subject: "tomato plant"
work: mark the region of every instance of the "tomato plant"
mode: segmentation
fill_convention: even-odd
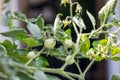
[[[95,61],[110,60],[116,61],[120,61],[120,56],[119,58],[120,50],[120,42],[118,38],[119,37],[120,25],[120,21],[115,19],[113,16],[115,16],[114,12],[117,2],[117,0],[109,0],[98,13],[98,17],[100,21],[100,26],[99,28],[95,28],[96,24],[96,21],[93,15],[87,10],[86,12],[88,16],[91,21],[93,28],[90,33],[83,33],[83,30],[87,29],[87,28],[81,15],[82,13],[82,9],[81,5],[77,2],[72,2],[72,0],[61,0],[61,6],[67,7],[66,6],[67,3],[70,7],[69,9],[70,13],[64,20],[60,17],[65,14],[58,13],[54,22],[54,24],[49,25],[45,24],[44,20],[41,16],[41,15],[36,18],[28,19],[25,14],[20,13],[7,11],[4,16],[3,21],[4,21],[4,25],[9,27],[10,31],[0,33],[2,35],[6,37],[9,37],[13,40],[11,41],[8,40],[0,41],[0,79],[5,80],[61,80],[60,78],[48,74],[46,73],[51,73],[60,75],[70,80],[75,80],[76,77],[79,80],[85,80],[86,73],[87,73],[91,66]],[[60,60],[64,61],[64,65],[58,68],[48,68],[49,64],[49,63],[46,58],[41,55],[48,55],[53,56]],[[79,65],[78,64],[81,58],[87,58],[91,61],[84,71],[81,70],[81,66]],[[13,23],[13,20],[18,20],[26,23],[27,25],[27,29],[29,30],[30,34],[28,34],[26,30],[24,28],[20,27],[15,27]],[[79,72],[78,74],[65,71],[65,68],[69,65],[71,65],[74,64],[77,66]],[[100,40],[97,39],[90,43],[90,39],[93,39],[100,35],[105,34],[105,38]],[[71,33],[71,28],[75,30],[76,36],[77,36],[76,41],[73,41]],[[25,49],[24,47],[19,49],[17,43],[16,45],[16,41],[20,41],[22,43],[26,45]],[[120,75],[113,75],[112,80],[118,80],[120,79]],[[118,26],[116,30],[113,33],[109,30],[114,26]],[[37,47],[35,46],[42,46],[39,51],[33,49],[33,47]],[[109,16],[112,16],[108,21],[106,21]],[[56,47],[57,43],[60,43],[60,46]],[[73,6],[76,6],[76,10],[73,9]],[[67,31],[63,29],[67,27]],[[73,13],[74,11],[75,15]],[[106,30],[103,29],[106,28]]]

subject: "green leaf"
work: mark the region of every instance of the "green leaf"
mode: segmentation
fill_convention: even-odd
[[[110,51],[111,54],[114,55],[119,54],[120,52],[120,48],[116,46],[114,46]]]
[[[6,48],[2,45],[0,45],[0,56],[4,56],[2,55],[6,54]]]
[[[9,21],[9,17],[5,15],[2,17],[2,25],[7,26],[8,26]]]
[[[28,23],[28,21],[25,14],[24,14],[20,12],[18,13],[19,12],[14,12],[14,16],[11,16],[14,18],[18,20],[20,20]]]
[[[86,29],[86,26],[81,16],[82,15],[76,14],[73,18],[73,20],[77,26],[81,29]]]
[[[120,21],[118,20],[111,20],[108,24],[108,28],[110,25],[110,29],[112,26],[120,26]]]
[[[114,13],[115,8],[116,6],[117,0],[109,0],[106,4],[99,12],[99,18],[103,23],[104,19],[105,19],[111,15],[113,13]]]
[[[93,27],[95,30],[96,21],[93,15],[87,10],[87,15],[88,15],[90,20],[91,20]]]
[[[120,80],[120,74],[113,74],[111,80]]]
[[[20,50],[17,50],[17,45],[14,43],[13,43],[8,40],[4,40],[4,42],[0,44],[2,45],[6,48],[6,52],[7,54],[11,53],[15,54],[13,53],[18,53],[16,52]]]
[[[53,31],[56,33],[58,29],[62,27],[62,23],[60,17],[63,15],[60,13],[58,13],[55,19],[54,23],[54,27]]]
[[[42,38],[40,39],[39,39],[37,44],[38,46],[42,46],[44,43],[43,38]]]
[[[8,40],[4,40],[5,41],[2,43],[0,43],[6,47],[6,49],[16,49],[17,47],[17,45],[12,43]]]
[[[85,53],[89,50],[90,46],[90,40],[87,40],[83,46],[81,47],[80,52]]]
[[[101,39],[103,40],[98,40],[93,42],[92,45],[95,50],[98,50],[98,45],[101,45],[101,47],[105,47],[107,44],[108,40],[106,39]],[[108,49],[108,47],[107,47],[103,50],[107,51]]]
[[[99,43],[103,48],[104,46],[104,53],[107,53],[110,46],[107,45],[108,41],[108,39],[102,39],[102,41],[101,39]]]
[[[110,60],[116,61],[120,61],[120,57],[114,57],[110,58]]]
[[[43,57],[39,56],[41,57],[35,59],[35,65],[38,67],[45,67],[49,66],[49,64],[47,60]]]
[[[36,80],[29,74],[25,73],[21,71],[22,72],[18,72],[17,75],[18,78],[19,76],[20,80]]]
[[[65,32],[65,33],[64,37],[70,39],[71,39],[71,29],[67,29]],[[62,36],[62,38],[63,38],[63,37]]]
[[[80,49],[80,52],[84,53],[85,55],[87,51],[88,51],[90,47],[90,40],[88,39]],[[87,36],[85,35],[81,35],[80,40],[80,44],[84,42],[87,38]]]
[[[100,52],[98,51],[102,52],[101,51],[105,54],[108,52],[109,48],[109,46],[107,46],[108,40],[109,39],[103,39],[101,40],[95,41],[92,43],[93,47],[95,50],[95,51]]]
[[[95,60],[95,61],[99,61],[103,60],[103,57],[100,55],[96,57]]]
[[[35,72],[33,77],[37,80],[49,80],[45,74],[45,73],[39,70],[35,71]]]
[[[61,80],[61,79],[55,76],[49,75],[46,76],[50,79],[48,80]]]
[[[104,39],[100,40],[99,44],[103,45],[101,46],[106,46],[108,42],[108,39]]]
[[[26,56],[18,54],[19,53],[8,53],[7,55],[19,61],[20,62],[25,63],[29,60]]]
[[[16,39],[20,39],[25,37],[26,35],[26,31],[24,29],[18,28],[13,28],[13,29],[7,32],[1,33],[3,36],[12,37],[10,38]]]
[[[60,54],[66,54],[65,48],[63,46],[59,46],[61,47],[57,48],[58,54],[57,52],[58,56]],[[56,53],[55,52],[55,54],[56,54]]]
[[[12,14],[10,11],[6,11],[5,14],[6,15],[3,15],[2,19],[2,23],[4,26],[8,26],[9,22],[11,18]]]
[[[32,23],[28,23],[27,27],[30,32],[35,38],[39,39],[41,35],[41,30],[37,25]]]
[[[8,25],[10,29],[14,28],[13,20],[10,19],[8,23]]]
[[[92,44],[93,48],[97,50],[99,42],[98,39],[96,42],[95,40]]]
[[[11,0],[4,0],[4,3],[7,3]]]
[[[29,20],[27,21],[33,23],[37,22],[37,19],[35,18],[26,19]]]
[[[40,16],[38,16],[36,24],[38,25],[41,30],[43,30],[44,26],[44,21],[42,17]]]
[[[31,38],[27,38],[20,40],[25,44],[30,47],[37,46],[37,43],[35,39]]]

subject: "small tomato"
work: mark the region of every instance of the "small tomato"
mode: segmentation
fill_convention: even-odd
[[[65,28],[67,26],[72,22],[69,20],[63,20],[63,24]]]
[[[70,55],[68,55],[65,60],[65,62],[69,65],[73,64],[75,62],[74,58]]]
[[[50,39],[46,39],[44,42],[44,46],[45,48],[50,49],[54,48],[54,47],[56,43],[56,41],[52,38],[48,38]]]
[[[33,58],[34,58],[35,54],[36,53],[32,51],[28,53],[26,57],[30,59]]]
[[[72,46],[73,45],[73,41],[70,39],[66,39],[64,42],[65,46],[68,48]]]

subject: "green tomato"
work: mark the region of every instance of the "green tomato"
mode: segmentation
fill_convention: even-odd
[[[70,47],[73,45],[73,41],[70,39],[66,39],[64,42],[65,46],[69,48]]]
[[[44,46],[45,48],[50,49],[54,48],[54,47],[56,43],[56,41],[52,38],[48,38],[50,39],[46,39],[44,42]]]
[[[75,62],[74,57],[73,57],[70,55],[68,55],[65,60],[65,62],[69,65],[73,64]]]
[[[35,57],[35,52],[32,51],[28,53],[26,57],[30,59]]]

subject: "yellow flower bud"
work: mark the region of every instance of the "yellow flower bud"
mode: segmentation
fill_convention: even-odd
[[[74,12],[79,13],[82,11],[82,8],[79,3],[76,7],[76,11]]]
[[[102,56],[104,59],[108,58],[108,55],[106,54],[102,54]]]
[[[103,46],[99,44],[98,47],[99,52],[100,51],[104,51],[103,47],[101,47]]]
[[[86,54],[87,54],[87,57],[88,55],[90,60],[91,60],[96,56],[94,52],[94,49],[90,49]]]
[[[63,24],[65,28],[67,26],[71,23],[70,19],[69,21],[67,20],[63,20]]]
[[[64,5],[70,1],[68,0],[61,0],[61,5],[64,4]]]
[[[92,53],[93,52],[89,53],[89,56],[90,60],[94,58],[95,55],[94,52]]]

